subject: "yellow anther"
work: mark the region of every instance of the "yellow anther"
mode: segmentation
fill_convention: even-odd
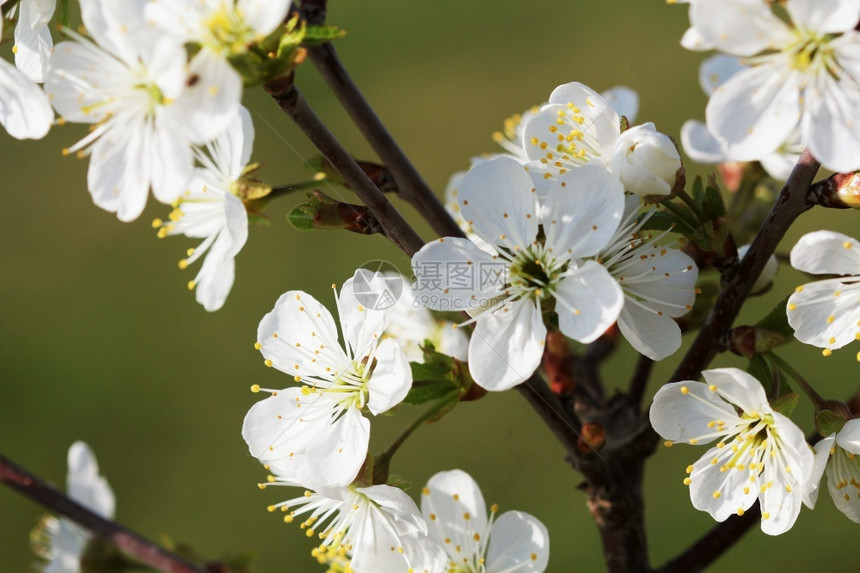
[[[187,259],[181,259],[178,263],[178,265],[179,269],[184,270],[188,267],[188,263]]]
[[[824,357],[828,357],[832,354],[832,350],[830,348],[826,348],[822,350],[822,354]]]
[[[251,391],[254,393],[258,393],[260,391],[260,387],[259,384],[253,384],[251,387]]]
[[[681,393],[686,395],[687,394],[689,393],[689,390],[687,386],[682,386],[680,389]]]
[[[194,289],[196,286],[196,281],[192,281],[194,280],[187,282],[187,286],[188,290],[194,290]]]

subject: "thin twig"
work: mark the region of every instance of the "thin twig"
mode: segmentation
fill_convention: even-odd
[[[31,473],[0,454],[0,481],[53,512],[63,515],[89,530],[95,535],[118,548],[122,552],[158,570],[170,573],[204,573],[206,570],[192,564],[155,543],[113,521],[104,518],[85,507]]]
[[[693,573],[703,570],[715,561],[761,519],[760,508],[756,505],[748,510],[741,516],[734,516],[715,526],[682,553],[655,571],[655,573]]]
[[[640,355],[638,360],[632,377],[629,386],[629,397],[631,402],[636,408],[640,408],[642,399],[654,364],[653,360],[644,355]]]
[[[291,77],[283,77],[271,81],[264,85],[264,89],[272,96],[282,109],[296,124],[337,171],[343,179],[370,210],[382,227],[386,236],[411,257],[416,252],[423,246],[424,242],[421,238],[373,183],[346,150],[340,144],[310,107],[294,85]]]
[[[401,149],[362,94],[340,61],[332,43],[325,44],[308,48],[309,58],[359,130],[393,176],[400,196],[415,207],[440,236],[464,237],[464,233],[449,215],[442,204]],[[323,24],[326,9],[318,2],[308,2],[304,0],[302,4],[303,8],[307,5],[313,10],[311,16],[314,24]]]

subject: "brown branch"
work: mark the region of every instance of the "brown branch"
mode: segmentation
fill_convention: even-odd
[[[162,547],[115,522],[104,518],[82,505],[0,454],[0,481],[18,492],[52,511],[65,516],[89,530],[95,535],[137,560],[161,571],[172,573],[204,573],[206,570],[192,564]]]
[[[464,237],[464,233],[450,216],[442,204],[406,156],[353,81],[340,61],[332,44],[326,43],[308,48],[309,58],[359,130],[393,176],[400,196],[415,207],[440,236]],[[302,5],[306,18],[313,24],[322,25],[325,17],[324,3],[303,0]]]
[[[310,107],[294,85],[292,76],[274,79],[265,84],[264,88],[275,100],[281,108],[296,124],[311,141],[367,207],[382,227],[385,235],[410,257],[422,247],[424,242],[376,186],[372,182],[351,156],[340,144]]]
[[[653,360],[644,355],[640,355],[638,360],[630,383],[628,392],[631,403],[637,408],[641,407],[641,402],[654,364]]]
[[[808,151],[804,151],[775,202],[746,255],[737,267],[725,273],[721,291],[713,308],[689,350],[671,378],[673,381],[696,379],[707,366],[715,354],[719,341],[731,326],[759,274],[789,228],[800,215],[812,207],[809,190],[820,165]]]
[[[696,542],[679,555],[655,571],[655,573],[693,573],[703,570],[717,559],[756,524],[760,521],[761,515],[758,504],[748,510],[741,516],[733,516],[715,526]]]

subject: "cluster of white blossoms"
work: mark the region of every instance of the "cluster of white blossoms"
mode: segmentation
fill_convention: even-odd
[[[426,521],[406,492],[386,484],[368,485],[362,475],[368,456],[370,422],[364,413],[379,415],[392,409],[406,397],[413,380],[408,359],[400,345],[419,347],[415,337],[439,331],[426,309],[414,309],[408,319],[401,316],[412,299],[405,279],[359,269],[343,286],[335,298],[343,341],[341,345],[336,321],[329,311],[309,294],[299,291],[287,291],[259,324],[257,345],[267,365],[292,376],[297,385],[278,390],[251,388],[271,395],[253,406],[245,417],[242,433],[252,455],[265,465],[272,477],[260,487],[287,486],[307,488],[303,496],[270,506],[270,511],[282,510],[288,523],[306,514],[301,524],[309,537],[318,534],[321,543],[313,552],[321,562],[340,563],[357,572],[393,571],[442,572],[448,570],[445,555],[457,531],[449,532],[444,528],[463,519],[464,511],[458,511],[436,495],[434,508]],[[542,525],[530,516],[502,527],[496,536],[521,542],[514,552],[500,552],[485,542],[468,545],[473,571],[543,571],[548,555],[548,538]],[[468,524],[480,528],[468,534],[491,536],[482,500],[480,506],[471,504],[481,493],[461,471],[456,482],[463,488],[463,497],[475,518]],[[404,303],[375,305],[387,299],[392,284],[408,289],[399,294]],[[462,356],[465,340],[442,341],[439,346]],[[491,568],[483,567],[484,561],[498,564]],[[535,540],[534,531],[542,532],[542,538]]]
[[[188,282],[189,288],[197,288],[197,300],[209,311],[221,308],[234,280],[234,258],[247,238],[247,217],[240,199],[240,181],[249,162],[254,130],[247,112],[241,105],[243,79],[230,63],[283,24],[289,7],[288,0],[265,2],[249,0],[172,0],[168,3],[155,0],[81,0],[82,31],[61,30],[68,39],[54,46],[49,26],[55,14],[55,0],[21,0],[7,15],[15,18],[15,67],[0,58],[0,123],[16,138],[43,138],[58,113],[58,123],[82,123],[91,126],[87,135],[62,153],[90,159],[86,185],[95,204],[127,222],[136,219],[145,207],[150,190],[158,201],[174,205],[168,223],[156,222],[160,236],[182,234],[205,241],[180,262],[181,269],[205,254],[206,258],[196,278]],[[190,58],[187,46],[198,46]]]
[[[105,478],[100,475],[94,454],[87,444],[78,440],[69,448],[68,456],[67,493],[70,498],[99,515],[107,519],[113,518],[115,507],[114,493]],[[37,553],[48,561],[44,566],[45,573],[76,573],[82,570],[81,561],[92,534],[67,518],[46,517],[38,529],[38,542]]]
[[[778,3],[761,0],[733,0],[722,2],[707,0],[689,0],[690,27],[681,44],[691,50],[716,50],[741,59],[731,75],[719,74],[720,80],[709,87],[710,99],[706,109],[707,131],[697,130],[698,142],[706,144],[704,148],[695,144],[687,150],[708,149],[734,161],[762,160],[782,151],[793,152],[804,146],[825,166],[835,171],[850,171],[860,167],[860,157],[856,152],[860,139],[860,34],[855,30],[860,14],[860,0],[788,0]],[[784,7],[785,20],[775,10],[777,5]],[[730,68],[722,66],[723,73]]]
[[[643,201],[670,197],[683,166],[672,141],[648,123],[622,131],[622,119],[607,98],[576,82],[556,87],[543,107],[530,111],[521,128],[506,125],[505,154],[475,161],[471,169],[448,188],[456,195],[458,216],[470,239],[447,237],[425,245],[412,259],[418,303],[437,310],[463,310],[472,314],[475,325],[468,349],[469,370],[477,383],[488,390],[506,390],[526,380],[540,364],[547,332],[546,320],[555,313],[561,333],[581,343],[593,342],[616,322],[635,349],[655,360],[665,358],[679,348],[682,334],[674,319],[693,308],[697,270],[690,256],[661,244],[660,239],[640,230],[649,214],[638,215]],[[636,99],[629,91],[616,89],[612,94],[635,113]]]

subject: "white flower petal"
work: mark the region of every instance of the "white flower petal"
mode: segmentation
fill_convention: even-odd
[[[855,0],[787,0],[785,7],[794,24],[807,29],[827,33],[836,33],[848,31],[854,29],[860,17],[860,3]]]
[[[860,275],[860,243],[855,239],[844,234],[825,230],[821,230],[803,235],[792,249],[790,255],[790,262],[793,267],[806,273],[817,274]]]
[[[486,559],[487,571],[544,572],[548,565],[549,551],[549,535],[547,529],[539,520],[525,512],[509,511],[500,516],[493,524]]]
[[[745,412],[749,414],[763,414],[772,412],[766,394],[759,381],[748,373],[736,368],[719,368],[702,371],[703,376],[707,384],[716,386],[721,397],[738,406]]]
[[[818,85],[808,87],[804,99],[806,107],[801,121],[802,139],[809,147],[814,156],[827,168],[840,172],[852,171],[860,167],[860,160],[854,151],[860,147],[860,131],[857,118],[860,113],[860,86],[846,75],[841,85],[827,74],[821,74],[818,78]]]
[[[113,123],[95,143],[92,148],[87,178],[89,190],[95,204],[106,211],[115,212],[119,220],[126,222],[134,220],[142,213],[148,197],[152,162],[150,154],[153,150],[153,135],[149,127],[140,122],[133,121],[140,118],[130,117],[128,123],[121,124]]]
[[[480,488],[471,476],[462,470],[456,469],[437,473],[431,477],[422,491],[421,502],[421,511],[428,525],[429,535],[440,542],[451,541],[444,544],[447,549],[461,546],[464,557],[468,558],[475,543],[474,535],[484,536],[487,528],[487,512],[485,502]]]
[[[846,451],[856,455],[860,455],[860,417],[847,421],[841,430],[837,434],[835,439],[837,444]]]
[[[626,117],[630,124],[634,123],[639,111],[639,97],[637,91],[625,86],[616,86],[601,93],[601,95],[615,110],[618,115]]]
[[[594,255],[607,245],[613,236],[620,222],[624,209],[624,188],[618,179],[602,167],[595,165],[586,165],[560,175],[553,184],[541,210],[541,217],[546,239],[546,246],[557,257],[580,258]]]
[[[280,25],[281,25],[286,16],[290,4],[289,0],[237,0],[236,4],[236,8],[244,17],[248,25],[256,31],[261,37],[265,37]]]
[[[860,285],[844,283],[838,279],[833,279],[806,284],[799,288],[789,297],[787,311],[788,322],[795,331],[795,337],[802,342],[823,348],[835,349],[840,348],[854,341],[859,331],[860,308],[856,300],[860,294]]]
[[[627,300],[618,318],[618,325],[621,332],[634,349],[653,360],[660,360],[672,354],[681,346],[681,331],[676,321],[667,315],[659,315]]]
[[[624,296],[621,287],[603,266],[593,261],[586,261],[558,283],[555,290],[556,308],[559,318],[559,328],[567,336],[583,343],[590,343],[600,337],[617,319],[624,304]]]
[[[479,308],[500,294],[502,288],[507,281],[507,264],[504,260],[491,256],[467,239],[447,237],[426,244],[412,257],[413,272],[416,278],[413,290],[417,302],[420,306],[440,310],[467,310]]]
[[[727,162],[728,158],[724,144],[717,139],[707,128],[707,126],[702,122],[694,120],[688,120],[682,125],[681,132],[681,140],[682,146],[686,154],[696,162],[708,164]]]
[[[310,295],[300,291],[288,291],[279,298],[272,311],[266,314],[259,324],[257,338],[262,354],[270,361],[274,367],[291,376],[307,373],[319,372],[333,363],[348,363],[348,359],[340,346],[335,322],[327,308]]]
[[[700,1],[691,3],[689,12],[691,24],[701,35],[707,43],[719,50],[738,56],[750,56],[763,50],[788,43],[793,39],[793,35],[786,25],[773,13],[769,4],[760,0],[721,0],[720,2]]]
[[[537,369],[543,354],[546,332],[538,305],[532,300],[520,300],[484,313],[477,322],[470,341],[468,361],[471,375],[480,386],[491,391],[499,391],[506,390],[526,380]]]
[[[9,134],[17,139],[41,139],[49,130],[53,120],[53,111],[46,95],[39,87],[26,78],[23,74],[7,61],[0,59],[0,122]]]
[[[835,434],[820,440],[814,447],[814,463],[812,473],[804,495],[804,504],[811,509],[814,509],[818,498],[820,487],[820,482],[831,454],[830,452],[835,442]]]
[[[86,443],[77,440],[69,449],[68,458],[67,492],[71,498],[103,517],[110,519],[114,516],[115,508],[115,498],[113,492],[106,479],[100,475],[95,455]]]
[[[376,362],[372,375],[367,384],[369,394],[368,409],[375,415],[388,411],[402,401],[408,393],[412,384],[412,374],[409,362],[399,345],[394,339],[386,339],[380,343],[373,356]]]
[[[39,3],[28,0],[19,3],[18,24],[15,29],[15,65],[26,77],[35,82],[43,82],[48,62],[53,46],[53,41],[47,24],[53,14],[54,2],[47,2],[48,13],[44,13],[39,10]]]
[[[743,161],[756,160],[775,151],[785,141],[800,119],[799,93],[801,77],[798,72],[791,72],[780,64],[771,62],[738,72],[715,90],[708,103],[706,113],[708,129],[717,137],[725,141],[727,152],[732,159]]]
[[[706,51],[714,48],[695,27],[690,27],[684,33],[680,41],[681,46],[690,51]]]
[[[707,384],[693,381],[685,381],[666,384],[660,388],[654,398],[649,413],[649,418],[654,429],[660,436],[671,441],[684,442],[715,439],[714,420],[722,420],[728,428],[735,426],[739,421],[734,409],[718,396],[716,391],[710,390]]]
[[[726,469],[726,464],[734,454],[729,447],[719,448],[713,447],[693,464],[693,470],[690,474],[690,495],[693,506],[697,509],[708,512],[717,521],[724,521],[730,516],[749,509],[758,497],[759,493],[756,483],[750,482],[748,472],[730,468]]]
[[[699,69],[699,81],[702,88],[706,95],[710,96],[716,89],[731,77],[741,70],[745,69],[739,58],[723,54],[716,54],[703,61]]]
[[[388,301],[397,297],[392,291],[400,285],[399,281],[391,281],[381,273],[376,273],[364,268],[359,268],[352,277],[346,280],[339,294],[337,303],[341,326],[345,341],[353,357],[359,360],[372,354],[386,327],[385,310],[389,305]]]
[[[242,79],[225,59],[207,49],[203,49],[189,62],[188,77],[196,78],[193,85],[184,90],[181,98],[168,108],[174,120],[181,120],[191,141],[198,144],[203,143],[219,135],[234,119],[239,112],[242,89]]]
[[[512,158],[503,156],[473,166],[460,183],[458,196],[462,215],[478,236],[493,245],[508,246],[517,245],[523,247],[531,244],[536,237],[538,228],[537,207],[537,198],[532,180],[521,164]]]

